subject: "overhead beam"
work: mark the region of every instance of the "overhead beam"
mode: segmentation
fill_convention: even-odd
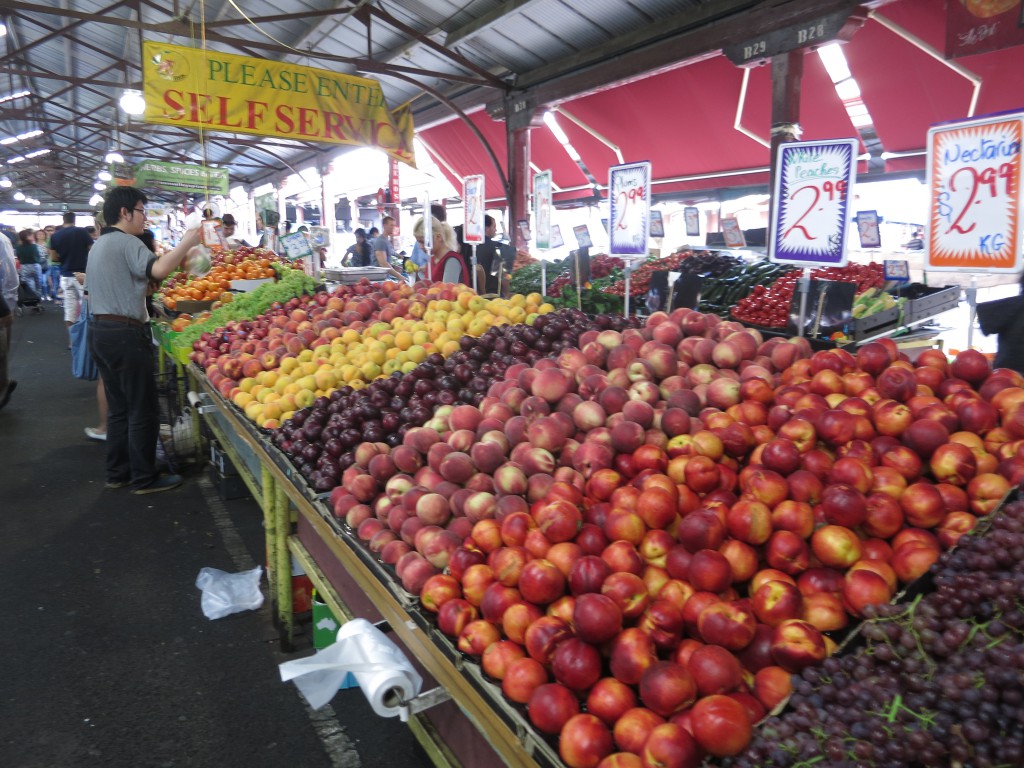
[[[492,27],[513,12],[526,10],[532,5],[536,4],[539,0],[507,0],[497,7],[448,34],[445,39],[445,45],[453,46],[461,42],[465,42],[480,33]]]
[[[847,10],[852,14],[865,5],[884,4],[892,0],[825,0],[722,0],[677,13],[667,19],[645,26],[615,40],[531,71],[516,81],[515,88],[528,94],[528,102],[533,105],[556,104],[565,100],[653,74],[716,53],[723,47],[750,39],[752,35],[792,26],[838,10]],[[503,105],[496,101],[488,106],[492,114],[502,114]]]

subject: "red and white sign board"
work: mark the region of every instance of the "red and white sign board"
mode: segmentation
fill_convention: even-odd
[[[971,272],[1018,272],[1021,268],[1021,148],[1024,135],[1024,113],[1013,113],[970,120],[933,127],[928,132],[927,176],[930,192],[926,257],[926,269]]]

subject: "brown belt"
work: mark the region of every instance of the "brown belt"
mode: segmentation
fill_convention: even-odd
[[[100,320],[125,324],[140,327],[147,325],[147,324],[137,319],[125,316],[106,314],[93,314],[92,317],[96,320]]]

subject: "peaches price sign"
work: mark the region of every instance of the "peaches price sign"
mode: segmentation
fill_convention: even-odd
[[[1019,272],[1021,264],[1021,146],[1024,135],[1024,112],[934,126],[928,132],[927,175],[930,192],[927,245],[927,268],[933,270],[1003,272]]]
[[[807,266],[818,265],[843,266],[846,262],[846,231],[850,194],[855,176],[856,139],[786,143],[779,146],[774,193],[774,217],[770,227],[768,256],[772,261]]]

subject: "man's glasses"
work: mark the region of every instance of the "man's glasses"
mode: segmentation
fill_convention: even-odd
[[[145,215],[145,209],[143,208],[133,208],[133,212],[137,212],[142,214]]]

